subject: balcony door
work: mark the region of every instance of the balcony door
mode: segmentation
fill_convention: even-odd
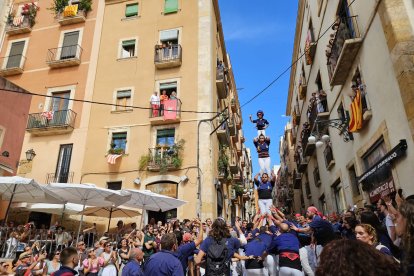
[[[70,92],[71,91],[61,91],[51,94],[53,95],[51,107],[50,105],[50,111],[53,111],[53,117],[49,125],[53,124],[54,125],[65,125],[66,123],[66,119],[68,115],[70,93]]]
[[[68,183],[70,164],[72,152],[73,144],[67,144],[65,145],[61,145],[60,148],[59,153],[58,160],[55,173],[55,178],[56,182],[63,183]]]
[[[63,42],[61,52],[60,58],[61,60],[75,58],[77,55],[77,48],[79,37],[79,31],[74,31],[76,32],[69,32],[64,34]]]
[[[12,68],[19,68],[21,64],[22,56],[25,44],[25,41],[20,41],[16,42],[12,42],[6,66],[7,69]]]

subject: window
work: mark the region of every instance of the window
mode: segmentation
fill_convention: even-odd
[[[361,94],[362,109],[362,113],[364,113],[366,111],[371,109],[369,103],[368,97],[366,89],[366,85],[363,83],[361,75],[359,69],[357,69],[352,79],[352,83],[353,87],[355,86],[360,90]]]
[[[164,12],[165,14],[174,13],[178,11],[178,0],[165,0],[164,8]]]
[[[138,3],[132,3],[134,4],[130,4],[126,5],[125,16],[125,17],[129,18],[127,17],[133,17],[138,15]]]
[[[171,82],[160,83],[159,87],[159,95],[162,95],[163,91],[166,91],[166,96],[167,94],[169,98],[171,96],[172,92],[177,92],[177,81],[173,81]]]
[[[323,193],[319,198],[318,200],[319,206],[319,211],[320,209],[322,213],[325,214],[327,213],[327,206],[325,196]]]
[[[65,59],[78,58],[78,53],[77,55],[78,49],[78,43],[79,39],[80,31],[73,31],[75,32],[70,32],[64,33],[63,43],[62,44],[60,58],[61,60]]]
[[[25,41],[18,41],[16,42],[12,42],[7,61],[5,68],[9,69],[10,68],[17,68],[21,67],[21,63],[23,58],[23,52],[25,45]]]
[[[318,188],[321,184],[321,181],[319,172],[319,168],[317,167],[316,166],[313,172],[313,175],[316,188],[317,186]]]
[[[61,145],[60,148],[59,153],[58,160],[55,173],[55,181],[61,183],[67,183],[70,174],[69,172],[71,157],[72,152],[73,144],[69,144],[65,145]]]
[[[134,39],[129,39],[131,40],[126,40],[122,41],[121,48],[121,53],[120,58],[126,58],[135,57],[136,53],[135,54],[136,48],[136,40]]]
[[[349,168],[348,171],[351,184],[353,196],[358,196],[360,195],[360,191],[359,186],[357,179],[355,168],[354,166],[353,166]]]
[[[345,110],[344,110],[342,102],[341,101],[337,109],[338,118],[343,121],[347,118],[346,117]]]
[[[315,81],[316,84],[318,88],[318,92],[319,91],[323,90],[323,87],[321,77],[320,72],[318,72],[317,77]]]
[[[107,182],[107,188],[111,190],[121,190],[122,188],[122,181],[113,181],[111,182]]]
[[[115,108],[116,111],[121,111],[132,110],[130,109],[132,108],[127,106],[131,106],[131,90],[129,89],[127,90],[120,90],[116,92],[116,104],[117,106]]]
[[[311,18],[309,24],[308,35],[309,37],[311,42],[314,42],[315,41],[314,30]]]
[[[123,149],[125,153],[126,152],[127,134],[127,132],[113,132],[112,135],[111,148],[115,150],[118,149]]]
[[[337,213],[342,213],[346,208],[345,200],[344,191],[342,187],[341,182],[338,180],[333,186],[334,197],[335,201],[336,209]]]
[[[175,144],[175,129],[173,128],[171,129],[161,129],[157,130],[157,131],[156,145],[171,146]]]

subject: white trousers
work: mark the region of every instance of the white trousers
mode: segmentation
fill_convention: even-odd
[[[270,166],[271,162],[270,157],[266,157],[264,158],[258,158],[258,160],[260,168],[260,175],[261,175],[266,172],[269,176],[270,178],[271,173]]]
[[[261,136],[259,135],[264,135],[266,138],[265,130],[264,129],[262,130],[257,130],[257,137]]]
[[[244,270],[246,271],[245,275],[248,276],[254,276],[258,275],[259,276],[268,275],[268,272],[266,268],[263,268],[259,269],[248,269]]]
[[[273,255],[269,255],[271,254],[267,255],[265,261],[264,259],[264,264],[265,268],[267,268],[269,276],[276,276],[277,274],[277,264],[275,262]]]
[[[267,214],[271,214],[270,208],[272,205],[273,204],[272,199],[259,199],[258,201],[260,213],[262,215],[266,213]],[[266,225],[266,218],[264,218],[262,223],[264,224],[262,225]]]
[[[280,267],[279,270],[279,276],[302,276],[305,274],[302,271],[288,267]]]

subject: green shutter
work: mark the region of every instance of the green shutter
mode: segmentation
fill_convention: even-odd
[[[118,99],[121,98],[131,97],[131,90],[120,90],[122,91],[117,91],[117,97]]]
[[[165,14],[169,13],[173,13],[178,11],[178,0],[165,0],[165,4],[164,11]]]
[[[125,132],[122,132],[118,133],[113,133],[112,136],[113,139],[126,139],[127,135],[127,133]]]
[[[132,4],[126,5],[125,17],[130,17],[139,15],[138,14],[138,3],[136,3]]]
[[[133,40],[128,40],[122,41],[122,46],[125,47],[131,46],[135,46],[136,41],[135,39]]]
[[[172,129],[159,129],[157,132],[157,138],[170,137],[174,137],[175,135],[175,130],[174,128]]]

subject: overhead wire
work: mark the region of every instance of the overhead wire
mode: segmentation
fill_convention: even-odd
[[[287,72],[305,55],[306,51],[300,55],[294,62],[281,73],[264,88],[258,93],[240,106],[240,108],[242,108],[251,102],[265,92],[276,82]],[[318,43],[321,38],[337,23],[337,18],[318,38],[315,42]],[[353,0],[348,6],[348,8],[353,4],[356,0]]]

